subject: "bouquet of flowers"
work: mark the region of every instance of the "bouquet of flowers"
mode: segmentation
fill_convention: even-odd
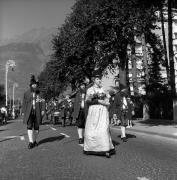
[[[104,93],[96,93],[94,94],[93,95],[92,100],[104,100],[106,98],[106,94]]]

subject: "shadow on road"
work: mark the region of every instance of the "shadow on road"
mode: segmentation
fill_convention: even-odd
[[[112,142],[114,146],[118,146],[120,143],[114,140],[112,140]]]
[[[127,139],[132,138],[136,138],[136,136],[131,134],[126,134]]]
[[[49,130],[51,128],[48,128],[40,130],[40,132]],[[24,136],[28,134],[26,133],[22,133],[24,134],[20,134],[19,136]]]
[[[136,136],[131,134],[127,134],[126,132],[126,135],[127,139],[136,138]],[[120,138],[121,138],[121,135],[117,136]]]
[[[0,141],[1,142],[2,142],[14,139],[15,138],[9,138],[1,140]]]
[[[39,140],[39,145],[45,143],[57,141],[59,141],[65,138],[65,136],[64,135],[60,135],[60,136],[51,137],[44,139],[40,141]]]
[[[177,122],[176,122],[172,120],[158,119],[150,119],[148,120],[138,121],[139,124],[145,124],[149,126],[152,126],[165,125],[163,126],[167,125],[165,126],[172,125],[177,125]]]
[[[0,131],[0,132],[8,130],[9,129],[3,129],[1,130]]]

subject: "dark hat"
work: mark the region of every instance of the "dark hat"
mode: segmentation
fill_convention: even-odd
[[[102,74],[100,70],[98,69],[96,70],[94,70],[92,74],[92,77],[96,78],[97,77],[98,78],[102,78]]]
[[[79,86],[84,85],[86,85],[86,83],[84,79],[83,78],[79,80],[78,83]]]
[[[33,84],[37,84],[36,80],[34,75],[32,73],[30,80],[30,86]]]
[[[115,95],[115,91],[114,90],[110,90],[109,92],[110,96],[114,96]]]

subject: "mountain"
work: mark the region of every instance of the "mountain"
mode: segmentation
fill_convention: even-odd
[[[51,28],[46,28],[42,27],[40,28],[35,28],[29,31],[15,37],[11,39],[0,39],[0,46],[9,45],[7,44],[16,43],[30,43],[39,44],[45,55],[49,56],[52,52],[52,43],[51,43],[53,36],[57,34],[58,29],[53,27]]]
[[[25,33],[12,39],[5,40],[1,40],[0,43],[0,84],[4,84],[5,80],[5,65],[7,61],[7,60],[12,59],[15,61],[16,65],[13,72],[10,68],[9,70],[8,75],[8,91],[9,96],[12,96],[12,87],[14,82],[18,83],[18,88],[16,88],[15,93],[15,97],[21,99],[25,90],[28,88],[31,73],[38,75],[45,65],[48,60],[50,59],[50,55],[52,54],[52,46],[51,41],[53,37],[57,32],[57,29],[53,28],[48,29],[44,28],[41,28],[37,29],[33,29],[28,32]]]

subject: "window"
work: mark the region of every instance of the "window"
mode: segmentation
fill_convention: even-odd
[[[174,51],[177,52],[177,45],[174,45]]]
[[[174,33],[174,39],[177,39],[177,33]]]

